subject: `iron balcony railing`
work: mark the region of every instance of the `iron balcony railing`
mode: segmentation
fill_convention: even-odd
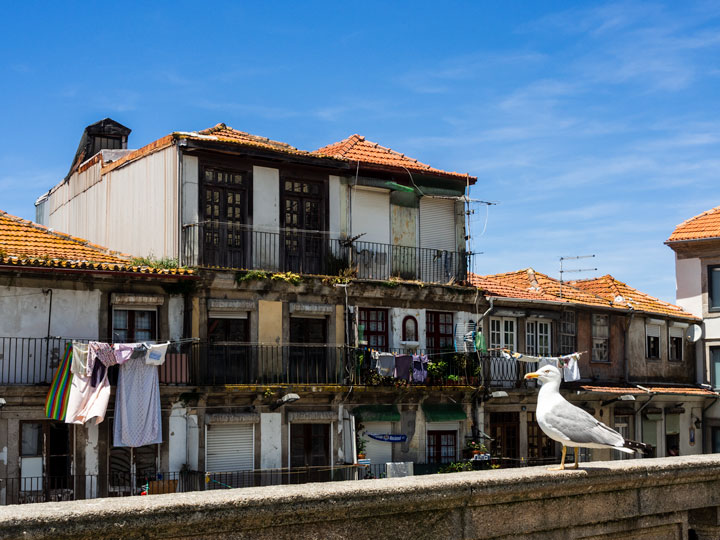
[[[418,377],[412,370],[408,381],[395,373],[385,376],[378,370],[370,350],[343,346],[309,344],[265,345],[236,342],[195,341],[171,343],[163,365],[159,366],[159,380],[161,384],[207,386],[230,385],[299,385],[308,384],[386,386],[422,385],[431,386],[478,386],[512,388],[522,386],[524,374],[535,369],[535,365],[483,354],[443,351],[393,350],[398,354],[426,354],[425,375]],[[60,365],[65,349],[73,340],[69,338],[26,338],[0,337],[0,386],[15,385],[45,385],[49,384]],[[112,366],[109,372],[111,385],[117,382],[117,366]]]
[[[385,280],[392,277],[436,283],[465,282],[471,263],[472,254],[462,251],[399,246],[390,244],[335,238],[327,232],[285,229],[274,232],[253,229],[249,226],[219,222],[204,222],[184,226],[182,237],[183,250],[181,264],[188,266],[214,267],[321,275],[337,275],[343,272],[354,274],[359,278]]]
[[[211,490],[318,482],[355,480],[363,478],[356,465],[329,465],[278,469],[246,470],[219,472],[185,471],[178,472],[116,473],[101,475],[51,475],[0,478],[0,505],[23,504],[91,499],[109,497],[124,497]]]

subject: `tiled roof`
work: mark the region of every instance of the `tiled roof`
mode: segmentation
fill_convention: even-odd
[[[0,211],[0,265],[4,265],[74,269],[117,271],[141,273],[145,274],[186,275],[192,274],[192,270],[178,269],[162,269],[146,266],[136,266],[131,263],[129,256],[114,252],[80,238],[56,232],[43,226]]]
[[[715,392],[708,389],[691,386],[676,386],[670,387],[648,386],[643,386],[652,393],[663,394],[697,395],[698,396],[714,396],[719,395]],[[646,391],[636,387],[615,387],[588,385],[581,385],[579,389],[591,392],[615,394],[648,395]]]
[[[693,319],[697,318],[679,307],[646,294],[616,279],[609,274],[598,278],[568,282],[572,286],[605,299],[617,307],[631,308],[640,311]]]
[[[571,286],[564,282],[561,286],[559,281],[531,268],[518,271],[484,276],[473,274],[469,276],[470,282],[494,296],[523,299],[531,299],[556,302],[573,303],[611,307],[611,303],[604,299]]]
[[[720,205],[685,221],[678,225],[666,242],[674,242],[686,240],[690,240],[720,237]]]
[[[518,271],[484,276],[470,274],[468,280],[474,285],[493,296],[526,300],[526,299],[604,307],[626,310],[630,308],[639,311],[691,319],[697,319],[693,315],[676,306],[643,293],[608,275],[595,279],[565,282],[561,285],[559,280],[536,271],[530,268]]]
[[[469,178],[473,184],[477,178],[460,173],[444,171],[432,167],[417,160],[367,140],[362,136],[355,134],[343,140],[318,149],[315,153],[337,157],[366,164],[377,165],[400,169],[406,169],[431,175],[459,178],[465,179]]]

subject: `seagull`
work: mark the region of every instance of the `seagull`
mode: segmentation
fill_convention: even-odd
[[[574,469],[578,468],[579,447],[594,448],[608,448],[631,454],[648,451],[652,446],[643,443],[627,440],[619,433],[598,420],[582,409],[570,403],[560,394],[561,372],[556,366],[546,365],[536,371],[525,375],[524,379],[538,379],[542,384],[538,397],[536,419],[543,432],[552,439],[562,444],[562,457],[560,466],[548,470],[564,470],[567,447],[573,447],[575,460]]]

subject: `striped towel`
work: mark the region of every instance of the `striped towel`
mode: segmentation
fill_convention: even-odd
[[[45,408],[46,416],[51,419],[64,421],[66,416],[68,400],[71,384],[72,376],[70,367],[72,362],[72,344],[67,344],[62,362],[60,364],[51,384],[46,400]]]

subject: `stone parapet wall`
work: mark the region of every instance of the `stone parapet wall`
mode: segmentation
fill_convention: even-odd
[[[474,539],[478,538],[529,539],[616,539],[620,538],[687,539],[690,529],[701,539],[720,537],[720,455],[587,463],[578,471],[551,472],[539,467],[352,482],[296,485],[203,492],[4,507],[0,511],[0,538],[46,539],[151,538],[198,538],[219,540],[229,538],[282,539]]]

